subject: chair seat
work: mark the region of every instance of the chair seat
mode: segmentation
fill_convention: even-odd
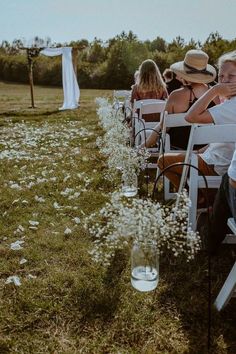
[[[207,176],[207,181],[209,189],[210,188],[214,188],[218,189],[220,185],[222,177],[220,176]],[[205,185],[204,178],[200,176],[198,178],[198,188],[205,188]]]
[[[214,189],[212,188],[218,189],[220,185],[222,177],[223,176],[206,176],[207,180],[208,188]],[[202,188],[202,189],[206,188],[205,182],[203,177],[202,176],[198,176],[198,188]],[[187,182],[189,185],[189,178]]]

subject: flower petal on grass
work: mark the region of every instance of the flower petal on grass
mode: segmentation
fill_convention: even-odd
[[[22,245],[20,244],[22,244],[26,241],[20,240],[18,240],[13,243],[11,243],[10,248],[12,250],[20,250],[24,248],[20,246]]]
[[[79,217],[75,217],[73,220],[76,224],[80,224],[81,221]]]
[[[17,276],[9,276],[6,281],[5,284],[15,283],[13,284],[16,286],[20,286],[21,284],[20,278]]]
[[[37,277],[37,276],[30,274],[28,274],[28,278],[31,279],[36,279]]]
[[[20,265],[27,263],[27,260],[24,258],[22,258],[19,262]]]
[[[67,227],[64,232],[65,235],[71,234],[72,232],[72,230],[71,229]]]
[[[39,224],[39,222],[37,221],[29,220],[29,224],[32,226],[38,226]]]

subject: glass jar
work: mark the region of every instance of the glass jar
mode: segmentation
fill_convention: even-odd
[[[126,172],[122,174],[122,192],[124,196],[129,197],[133,197],[137,195],[138,191],[138,181],[137,174],[134,172]]]
[[[151,242],[144,244],[134,243],[131,253],[131,283],[133,287],[137,290],[142,292],[155,290],[159,281],[159,256],[156,244]]]

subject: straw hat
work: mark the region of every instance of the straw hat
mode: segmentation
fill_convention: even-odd
[[[193,49],[188,51],[185,56],[184,61],[174,63],[170,67],[170,69],[182,78],[188,81],[195,83],[208,83],[214,81],[216,75],[216,71],[214,67],[208,64],[208,60],[209,58],[207,54],[201,50],[197,50]]]

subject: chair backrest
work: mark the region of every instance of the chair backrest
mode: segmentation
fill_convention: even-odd
[[[134,116],[134,125],[135,143],[136,145],[145,141],[146,141],[147,137],[151,132],[151,130],[143,130],[146,128],[153,128],[156,126],[157,122],[146,122],[143,118],[143,114],[149,114],[160,113],[160,120],[162,120],[162,113],[164,113],[165,106],[167,101],[155,99],[147,99],[145,100],[134,101],[134,111],[139,108],[139,115]],[[138,132],[141,131],[139,136]]]
[[[185,119],[186,113],[169,113],[165,111],[165,113],[163,119],[163,128],[177,127],[184,126],[188,126],[193,124],[188,122]]]
[[[193,124],[192,128],[190,133],[189,142],[186,154],[185,161],[187,164],[190,160],[191,154],[192,154],[194,145],[201,145],[213,143],[236,143],[236,124],[213,125],[206,124],[202,125]]]
[[[125,108],[123,109],[129,108],[129,110],[131,110],[130,103],[131,90],[114,90],[113,93],[113,98],[114,102],[113,103],[113,107],[116,109]]]
[[[193,124],[192,128],[190,133],[189,142],[185,158],[185,163],[189,163],[191,159],[192,154],[194,145],[201,145],[213,143],[236,143],[236,124],[212,125],[204,124],[206,125],[201,125]],[[181,179],[179,191],[181,191],[186,179],[187,169],[188,168],[184,167]]]
[[[191,133],[192,137],[190,135],[190,149],[194,145],[214,143],[234,143],[236,140],[236,124],[213,125],[201,125],[201,126],[194,124],[194,128]]]
[[[146,102],[147,100],[145,101],[141,101],[139,114],[139,118],[142,119],[142,116],[145,114],[161,113],[164,112],[166,104],[166,101],[162,100],[156,100],[152,102]]]
[[[140,100],[134,100],[133,107],[134,112],[138,109],[142,108],[141,107],[141,105],[148,104],[156,103],[165,102],[165,103],[167,102],[162,100],[156,99],[142,99]]]
[[[171,143],[169,135],[167,132],[168,128],[174,128],[179,127],[192,126],[193,124],[186,121],[185,119],[186,113],[169,113],[165,111],[163,116],[162,123],[162,136],[160,148],[160,152],[162,153],[171,151]]]
[[[130,97],[131,93],[131,91],[129,90],[114,90],[113,93],[113,98],[117,100],[121,98],[123,98],[124,101],[125,99]]]
[[[190,163],[198,168],[198,160],[196,155],[193,150],[194,145],[202,145],[212,143],[236,143],[236,124],[214,125],[203,125],[199,126],[194,124],[191,129],[187,151],[185,157],[185,163]],[[189,213],[189,219],[193,229],[195,229],[196,225],[197,198],[198,192],[198,188],[206,188],[204,182],[196,169],[190,167],[189,182],[189,194],[192,204]],[[221,176],[212,176],[208,177],[206,176],[209,188],[218,188],[221,180]],[[188,167],[184,165],[179,188],[179,193],[181,192],[185,183],[187,179]],[[178,205],[178,197],[176,202]]]

